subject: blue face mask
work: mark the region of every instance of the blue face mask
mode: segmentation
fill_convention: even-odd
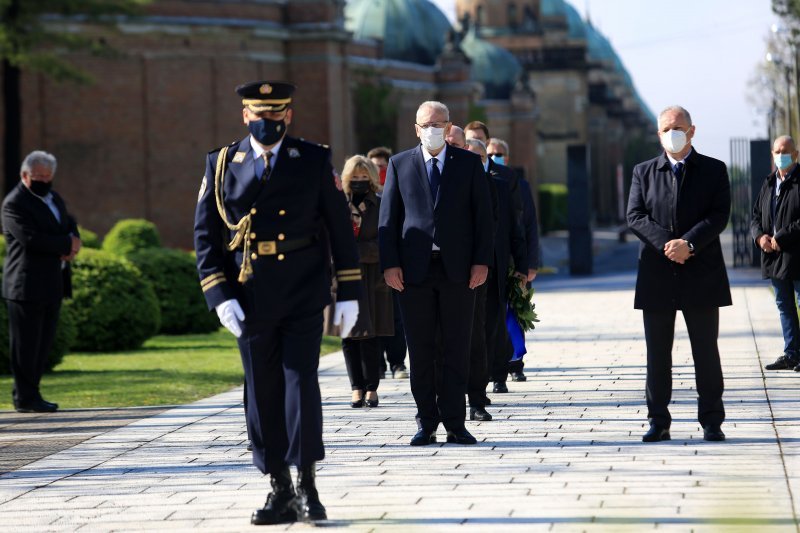
[[[779,170],[784,170],[791,166],[793,162],[791,154],[773,154],[774,163]]]
[[[493,161],[497,164],[503,165],[505,164],[505,160],[504,156],[496,154],[494,154],[490,156]]]

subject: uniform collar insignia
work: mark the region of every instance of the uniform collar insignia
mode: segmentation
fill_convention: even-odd
[[[298,158],[300,157],[300,153],[298,149],[294,147],[290,147],[292,148],[288,148],[288,156],[291,158]]]
[[[233,158],[232,162],[235,163],[241,163],[243,162],[245,158],[246,152],[241,151],[237,152],[236,152]]]

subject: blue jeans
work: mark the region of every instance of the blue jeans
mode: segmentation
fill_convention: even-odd
[[[771,282],[774,289],[776,302],[779,312],[784,341],[784,353],[796,360],[800,359],[800,324],[795,296],[800,300],[800,280],[781,280],[772,278]]]

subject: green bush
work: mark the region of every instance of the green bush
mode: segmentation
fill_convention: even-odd
[[[61,362],[63,358],[69,351],[74,343],[77,333],[74,318],[68,306],[62,305],[54,341],[48,359],[46,371],[50,371]],[[7,308],[4,300],[0,306],[0,374],[10,374],[10,352]]]
[[[101,242],[97,234],[90,230],[79,225],[78,229],[82,243],[82,248],[101,249]]]
[[[567,225],[567,196],[568,190],[565,184],[539,184],[539,213],[542,230],[543,233],[560,229],[565,229]]]
[[[125,350],[138,348],[147,339],[158,332],[160,325],[160,309],[152,286],[131,262],[104,251],[85,249],[76,257],[73,267],[73,298],[66,303],[73,313],[78,334],[73,349],[84,351],[104,351]]]
[[[179,334],[190,333],[204,333],[214,331],[220,327],[216,314],[209,312],[199,284],[195,261],[190,253],[178,250],[162,249],[141,250],[130,254],[127,259],[137,266],[144,276],[152,285],[159,302],[161,313],[161,333]]]
[[[126,256],[133,252],[151,248],[160,248],[161,244],[158,230],[154,223],[143,219],[124,219],[116,223],[111,229],[103,240],[102,246],[102,250],[118,255]]]

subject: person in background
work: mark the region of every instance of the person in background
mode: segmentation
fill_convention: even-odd
[[[446,137],[446,142],[451,146],[458,148],[467,149],[466,144],[466,139],[464,130],[460,127],[456,125],[452,125],[448,134]]]
[[[62,299],[71,297],[71,275],[70,264],[82,246],[76,222],[67,211],[64,200],[51,188],[58,163],[52,154],[36,150],[27,155],[21,165],[20,174],[21,180],[8,194],[2,204],[2,223],[7,249],[4,265],[2,294],[7,304],[10,348],[10,367],[13,377],[12,397],[14,408],[19,412],[56,412],[58,404],[44,400],[39,389],[40,383],[55,336]]]
[[[539,242],[537,214],[529,183],[524,179],[519,179],[519,192],[522,203],[522,225],[527,246],[527,284],[529,289],[537,274],[539,266]],[[501,171],[503,166],[510,168],[510,153],[508,143],[501,139],[491,138],[488,145],[487,152],[492,162],[492,168]],[[513,382],[523,382],[527,380],[524,371],[524,359],[510,360],[513,349],[508,338],[505,349],[509,359],[507,370]],[[524,268],[519,270],[525,272]]]
[[[392,295],[394,319],[394,335],[387,337],[380,337],[381,351],[380,363],[382,376],[386,376],[387,368],[391,371],[393,379],[408,379],[409,375],[405,362],[407,347],[402,319],[399,304],[399,299],[396,292],[392,291]],[[392,155],[392,150],[386,147],[375,147],[368,152],[367,156],[379,169],[381,192],[385,181],[388,162]]]
[[[394,336],[394,315],[391,291],[384,281],[379,265],[378,226],[380,200],[376,193],[380,189],[378,169],[374,163],[362,155],[354,155],[347,160],[342,171],[342,182],[350,210],[354,233],[358,247],[361,273],[364,289],[360,298],[358,319],[349,336],[342,338],[342,347],[352,390],[351,407],[357,408],[365,406],[377,407],[379,402],[377,391],[380,379],[381,338]]]
[[[798,319],[797,304],[800,299],[800,174],[797,163],[798,152],[792,137],[785,135],[774,140],[772,152],[776,170],[766,177],[753,207],[751,225],[751,235],[761,251],[762,276],[771,281],[779,314],[784,342],[783,354],[773,363],[766,365],[767,370],[793,369],[800,372],[800,323]]]

